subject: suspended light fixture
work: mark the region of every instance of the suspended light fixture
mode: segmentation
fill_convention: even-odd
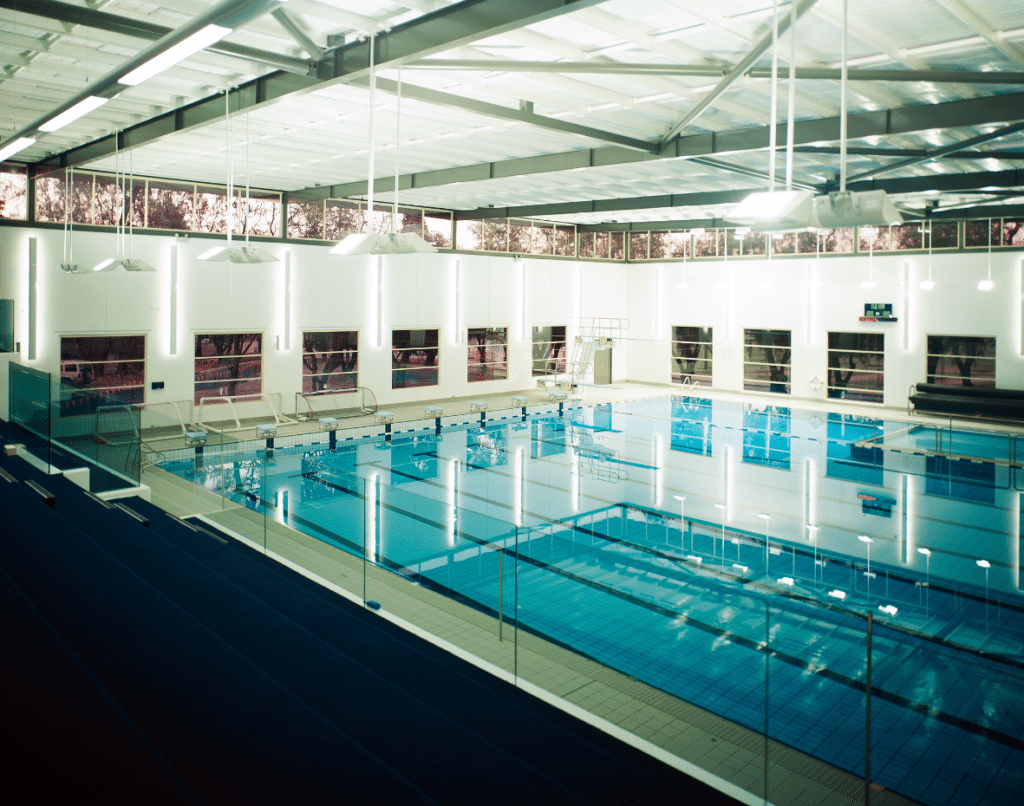
[[[977,286],[978,290],[985,291],[991,291],[994,287],[994,283],[991,277],[992,222],[988,218],[988,250],[987,259],[987,278],[980,281]]]
[[[396,231],[397,223],[399,176],[398,170],[400,141],[399,136],[401,94],[401,76],[399,71],[398,90],[396,101],[396,136],[395,179],[392,224],[392,232],[385,234],[372,233],[372,218],[374,210],[375,109],[376,76],[375,53],[375,33],[371,32],[369,38],[369,66],[370,70],[368,187],[366,232],[350,233],[330,250],[330,254],[349,256],[368,254],[378,255],[437,252],[437,248],[426,241],[417,233]]]
[[[209,248],[197,256],[197,260],[207,262],[223,262],[228,261],[238,264],[249,264],[279,262],[278,258],[260,246],[248,244],[250,194],[248,161],[249,147],[248,112],[246,116],[246,207],[244,228],[246,233],[246,241],[244,246],[232,246],[234,216],[234,161],[233,124],[230,112],[230,90],[225,90],[226,149],[228,160],[227,207],[226,213],[227,223],[226,245]]]
[[[843,228],[857,226],[879,226],[903,223],[903,218],[883,190],[855,192],[846,190],[847,117],[846,91],[847,80],[847,4],[844,0],[841,82],[840,140],[840,190],[819,197],[809,190],[792,190],[794,128],[796,3],[791,4],[791,35],[794,46],[790,55],[788,135],[786,158],[786,191],[774,191],[775,165],[775,105],[777,73],[774,50],[777,46],[777,6],[776,2],[773,41],[771,149],[770,191],[751,194],[729,212],[728,220],[753,227],[756,231],[766,233],[813,228]]]
[[[86,269],[73,261],[73,223],[71,216],[73,177],[73,166],[65,171],[65,210],[63,259],[60,266],[64,272],[77,274],[86,273]]]
[[[118,198],[117,253],[116,257],[106,259],[95,266],[92,272],[112,271],[118,268],[134,272],[156,272],[155,268],[143,260],[132,258],[133,232],[133,205],[125,203],[126,190],[130,200],[134,198],[134,174],[132,169],[130,184],[127,179],[124,167],[124,157],[120,155],[119,147],[120,133],[115,136],[115,184]],[[124,247],[127,236],[127,249]],[[120,170],[118,165],[120,156]],[[126,218],[129,222],[126,227]]]

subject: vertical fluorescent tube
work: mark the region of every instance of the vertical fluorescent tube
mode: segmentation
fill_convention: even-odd
[[[818,523],[817,516],[817,494],[818,490],[817,469],[815,460],[808,456],[805,460],[805,530],[808,525],[815,525]]]
[[[724,453],[723,453],[725,465],[723,498],[726,509],[726,517],[729,522],[733,521],[732,500],[733,476],[735,464],[733,446],[726,446]]]
[[[813,275],[813,270],[810,265],[805,268],[805,290],[806,296],[804,328],[805,326],[805,340],[806,346],[811,347],[813,343],[812,329],[813,325],[813,306],[814,302]]]
[[[447,487],[447,507],[448,511],[447,536],[449,547],[454,547],[457,524],[457,483],[458,467],[457,460],[453,458],[449,463],[449,469]]]
[[[898,546],[901,564],[908,565],[915,552],[913,547],[912,530],[912,505],[911,501],[912,493],[911,480],[909,474],[903,474],[902,496],[900,540]]]
[[[178,244],[177,237],[171,246],[170,265],[171,265],[169,295],[169,352],[171,356],[177,355],[177,315],[178,257]]]
[[[377,298],[376,302],[377,314],[377,322],[376,345],[378,348],[382,346],[383,318],[382,312],[383,306],[383,255],[377,255]]]
[[[366,509],[364,544],[364,556],[367,562],[376,562],[375,545],[378,526],[377,519],[379,485],[380,473],[373,473],[367,478],[365,503]]]
[[[454,304],[455,308],[454,315],[455,329],[454,338],[455,344],[459,344],[461,340],[461,261],[456,258],[455,265],[455,275]]]
[[[910,331],[909,327],[910,321],[909,313],[910,301],[910,262],[904,262],[902,276],[902,309],[903,323],[903,347],[904,351],[909,351],[910,347]]]
[[[291,308],[291,251],[287,250],[285,254],[284,277],[284,292],[283,296],[284,300],[284,348],[286,351],[290,349],[290,342],[291,322],[290,318]]]
[[[525,266],[523,260],[517,260],[516,263],[521,292],[521,311],[520,334],[520,340],[525,342],[527,327],[527,288]]]
[[[653,338],[656,340],[660,338],[660,322],[661,300],[662,296],[660,292],[661,284],[661,265],[655,266],[654,279],[653,318],[653,330],[654,328]]]
[[[35,361],[37,356],[37,237],[30,237],[28,244],[29,248],[28,259],[28,330],[28,361]]]
[[[518,447],[514,455],[515,460],[513,481],[514,487],[513,492],[514,526],[523,526],[523,521],[522,517],[523,505],[522,495],[523,489],[523,447]]]
[[[654,494],[654,506],[658,507],[662,506],[664,491],[664,474],[663,465],[664,461],[663,446],[663,439],[661,434],[655,434],[655,442],[654,461],[655,469],[654,473],[655,477]]]
[[[572,450],[570,454],[570,491],[572,510],[574,512],[579,512],[581,492],[581,469],[579,456],[575,450]]]
[[[1011,550],[1011,556],[1013,556],[1013,574],[1015,578],[1015,584],[1018,590],[1022,590],[1022,570],[1021,566],[1024,561],[1024,497],[1018,490],[1017,495],[1017,506],[1012,510],[1016,515],[1017,520],[1016,529],[1012,532],[1018,535],[1018,539],[1014,541],[1015,545],[1015,550]]]

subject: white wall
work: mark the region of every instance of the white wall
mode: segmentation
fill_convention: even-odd
[[[826,388],[812,389],[813,376],[826,380],[827,331],[871,332],[885,334],[885,404],[898,407],[905,405],[909,385],[926,380],[926,335],[975,335],[996,337],[996,380],[998,387],[1024,389],[1024,361],[1022,357],[1022,254],[1018,250],[991,254],[994,291],[977,291],[977,283],[987,275],[988,256],[984,253],[935,253],[932,258],[933,291],[920,291],[919,284],[928,275],[928,256],[898,254],[823,258],[819,260],[787,259],[629,265],[629,316],[633,323],[630,336],[654,340],[627,342],[631,380],[669,383],[671,325],[714,327],[713,379],[715,388],[742,391],[743,328],[792,329],[792,393],[794,397],[825,398]],[[896,323],[859,322],[865,303],[892,303]],[[859,287],[868,278],[869,266],[877,286],[868,292]]]
[[[975,284],[986,274],[988,257],[983,253],[935,254],[931,262],[936,288],[928,293],[917,288],[927,271],[927,255],[878,255],[873,258],[874,291],[858,288],[869,272],[869,257],[648,264],[516,259],[507,256],[436,254],[383,257],[382,345],[377,345],[377,257],[332,257],[322,244],[267,245],[282,261],[275,264],[200,263],[195,258],[212,241],[135,234],[130,251],[158,268],[156,273],[65,274],[59,269],[65,241],[61,230],[4,227],[0,239],[0,295],[16,299],[16,337],[28,357],[28,238],[38,239],[38,355],[34,365],[55,372],[59,367],[59,339],[62,334],[147,334],[147,382],[164,381],[164,390],[147,390],[147,401],[191,399],[193,392],[192,336],[207,332],[256,331],[264,333],[264,390],[282,392],[288,409],[301,382],[301,332],[305,329],[359,329],[361,350],[359,383],[373,390],[381,404],[516,391],[532,386],[530,358],[531,327],[542,324],[569,324],[580,315],[629,318],[628,339],[615,347],[613,378],[670,383],[670,326],[679,324],[714,327],[714,385],[720,389],[742,390],[742,335],[744,326],[793,330],[793,396],[824,398],[825,388],[811,389],[811,377],[825,378],[827,330],[884,332],[886,404],[902,407],[910,384],[924,379],[926,334],[985,335],[997,338],[997,385],[1024,389],[1024,361],[1021,357],[1021,251],[992,254],[993,292],[979,292]],[[440,332],[440,383],[437,387],[391,390],[389,349],[391,328],[438,328]],[[509,327],[510,376],[507,381],[466,382],[466,328],[483,325]],[[75,232],[74,261],[88,267],[117,252],[114,233]],[[892,302],[898,323],[860,323],[864,302]],[[176,248],[178,269],[176,353],[170,346],[171,260]],[[290,253],[290,332],[285,333],[285,253]]]

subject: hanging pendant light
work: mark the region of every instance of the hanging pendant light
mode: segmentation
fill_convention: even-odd
[[[74,263],[73,256],[73,223],[71,216],[73,177],[73,167],[67,169],[65,175],[65,210],[64,233],[64,244],[63,259],[60,266],[64,272],[78,274],[87,272],[87,270],[79,264]]]
[[[124,158],[119,149],[120,132],[115,137],[115,185],[118,201],[117,228],[116,235],[117,245],[116,256],[102,261],[93,268],[92,272],[112,271],[118,268],[133,272],[156,272],[155,268],[143,260],[132,257],[133,235],[134,172],[132,167],[130,184],[124,166]],[[125,202],[126,191],[129,197],[129,204]],[[128,241],[126,250],[126,229]],[[126,218],[129,222],[126,227]]]
[[[230,113],[230,90],[226,90],[225,96],[226,148],[228,159],[227,208],[227,232],[225,245],[213,247],[201,253],[196,259],[205,262],[223,262],[228,261],[238,264],[248,264],[278,262],[278,258],[262,247],[249,244],[248,215],[250,201],[248,158],[250,143],[248,128],[248,111],[246,115],[246,211],[244,221],[246,238],[244,246],[232,246],[234,215],[234,178],[233,125]]]
[[[375,121],[376,68],[375,63],[375,33],[371,33],[369,40],[370,87],[368,189],[366,232],[351,233],[332,248],[329,253],[348,256],[367,254],[380,255],[437,252],[437,248],[422,238],[418,233],[396,231],[397,223],[399,176],[398,170],[400,141],[399,136],[401,95],[401,75],[399,71],[398,90],[396,101],[396,147],[392,231],[387,234],[372,233],[373,198],[374,194]]]

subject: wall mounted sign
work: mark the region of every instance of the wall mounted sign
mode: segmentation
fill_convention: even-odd
[[[864,315],[859,318],[860,322],[897,322],[897,318],[892,315],[893,307],[892,303],[865,303],[864,308]]]

